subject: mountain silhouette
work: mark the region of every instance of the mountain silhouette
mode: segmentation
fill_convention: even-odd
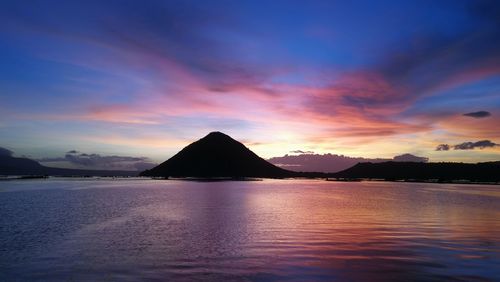
[[[206,136],[199,140],[190,144],[168,160],[153,168],[142,172],[140,176],[171,177],[202,177],[206,178],[215,177],[249,177],[278,178],[295,176],[296,173],[275,166],[257,155],[241,143],[235,140],[229,136],[220,132],[211,132]]]
[[[366,163],[359,163],[352,167],[332,175],[332,177],[339,178],[353,179],[366,178],[373,178],[389,180],[429,180],[433,179],[441,181],[466,180],[476,182],[500,182],[500,161],[495,162],[485,162],[473,164],[471,163],[452,163],[448,162],[434,163],[402,162]]]
[[[137,176],[138,172],[134,171],[119,171],[97,170],[92,170],[72,169],[48,167],[42,165],[36,161],[26,158],[20,158],[9,155],[0,155],[0,175],[40,175],[63,176]]]

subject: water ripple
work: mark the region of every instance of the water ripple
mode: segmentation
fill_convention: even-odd
[[[146,280],[156,281],[367,281],[496,281],[500,276],[500,197],[493,186],[481,186],[393,183],[343,183],[312,181],[211,182],[205,183],[174,181],[123,180],[119,181],[99,180],[43,180],[39,181],[11,181],[0,184],[0,281],[26,280],[77,281],[113,280],[128,281]]]

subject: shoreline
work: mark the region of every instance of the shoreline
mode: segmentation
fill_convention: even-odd
[[[205,182],[239,182],[271,180],[315,180],[333,182],[390,182],[413,183],[441,184],[482,185],[500,185],[500,182],[484,181],[472,181],[464,179],[450,180],[428,179],[429,180],[407,179],[401,179],[393,180],[373,178],[339,178],[317,177],[300,177],[278,178],[254,177],[149,177],[105,176],[59,176],[37,175],[29,175],[21,176],[17,175],[15,176],[0,176],[0,181],[27,180],[64,179],[64,178],[73,179],[100,180],[124,180],[128,179],[133,180],[167,180],[182,181]]]

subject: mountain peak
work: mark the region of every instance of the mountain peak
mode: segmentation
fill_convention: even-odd
[[[206,135],[206,137],[211,136],[225,136],[229,137],[228,135],[219,131],[214,131],[210,132],[210,133]]]
[[[229,139],[233,140],[230,136],[219,131],[215,131],[211,132],[201,139],[211,138],[224,139]]]
[[[282,177],[291,176],[293,173],[275,166],[258,156],[242,144],[224,133],[216,131],[210,133],[201,139],[188,145],[171,158],[151,170],[144,171],[141,175],[145,176],[178,177]]]

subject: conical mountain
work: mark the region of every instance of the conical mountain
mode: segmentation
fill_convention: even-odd
[[[169,177],[253,177],[276,178],[292,176],[295,173],[277,167],[261,158],[246,147],[241,143],[233,139],[229,136],[220,132],[212,132],[203,138],[189,145],[168,160],[153,168],[145,171],[140,174],[144,176]]]

